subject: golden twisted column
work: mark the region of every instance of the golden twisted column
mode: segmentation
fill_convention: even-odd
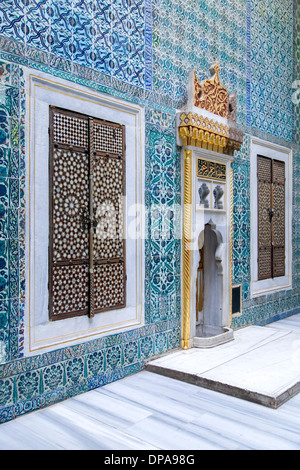
[[[231,243],[230,250],[230,292],[232,292],[232,288],[233,268],[233,170],[231,166],[230,173],[230,221],[231,225],[230,234],[230,245]],[[230,322],[229,327],[231,327],[232,319],[232,294],[230,297]]]
[[[182,304],[183,302],[182,317],[182,349],[189,349],[190,335],[190,305],[191,283],[191,235],[192,213],[192,150],[184,149],[184,187],[183,210],[183,243],[182,247],[183,251],[183,297]]]

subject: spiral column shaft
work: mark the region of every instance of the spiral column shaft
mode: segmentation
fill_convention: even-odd
[[[192,174],[192,150],[184,149],[184,187],[183,210],[183,237],[182,241],[183,245],[182,247],[183,251],[183,289],[182,312],[182,349],[189,349],[190,345],[190,306],[191,284],[191,236],[192,214],[192,180],[191,182]]]

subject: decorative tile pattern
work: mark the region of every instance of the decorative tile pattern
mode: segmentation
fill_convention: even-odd
[[[250,281],[250,136],[246,134],[239,153],[235,155],[235,159],[232,164],[233,174],[233,205],[232,228],[232,284],[234,285]]]
[[[73,0],[69,2],[65,0],[5,0],[4,4],[0,6],[0,35],[16,40],[26,46],[18,51],[30,58],[34,58],[45,64],[52,63],[56,60],[56,65],[65,70],[76,70],[76,66],[81,65],[139,87],[151,89],[152,85],[152,46],[151,41],[152,33],[151,0],[139,0],[135,1],[127,0]]]
[[[180,322],[161,322],[156,324],[156,331],[151,324],[139,329],[89,342],[84,344],[34,357],[0,365],[0,423],[12,419],[17,416],[51,404],[126,376],[142,369],[144,360],[154,355],[179,346],[180,336]]]
[[[206,77],[207,71],[218,59],[221,70],[221,81],[230,92],[237,91],[237,121],[239,126],[246,126],[291,142],[293,138],[293,105],[291,99],[291,88],[293,77],[293,44],[288,38],[292,38],[293,28],[293,3],[287,0],[275,4],[269,0],[263,4],[259,0],[251,1],[244,0],[193,2],[155,0],[153,12],[153,87],[158,93],[170,95],[179,109],[185,101],[188,72],[195,69],[199,80]]]
[[[291,78],[300,78],[299,36],[300,10],[295,1],[294,51],[288,38],[292,37],[293,21],[292,1],[226,0],[187,2],[174,0],[4,0],[0,5],[0,59],[0,364],[0,423],[17,416],[118,379],[142,369],[145,360],[152,356],[180,346],[181,332],[180,259],[181,197],[180,174],[180,154],[175,137],[175,113],[185,101],[188,72],[195,68],[199,80],[207,78],[207,69],[218,60],[222,71],[220,79],[229,92],[238,91],[237,124],[247,130],[241,150],[233,158],[233,209],[232,284],[242,283],[243,313],[232,321],[234,328],[295,312],[300,303],[299,249],[299,206],[300,151],[294,153],[294,157],[293,290],[250,300],[250,212],[249,201],[250,133],[282,143],[292,142],[293,124],[295,129],[295,143],[299,142],[299,105],[293,122],[293,106],[291,100]],[[25,251],[25,137],[25,97],[22,66],[29,66],[145,106],[146,127],[145,132],[145,200],[147,212],[147,238],[145,242],[145,326],[122,334],[112,335],[79,345],[24,359]]]
[[[297,94],[294,97],[294,141],[298,144],[300,144],[300,96],[299,92],[300,68],[300,6],[298,1],[294,0],[294,62],[294,83],[295,87],[293,91]]]
[[[23,282],[24,268],[24,260],[19,260],[24,248],[24,227],[19,225],[23,217],[21,213],[21,173],[21,158],[24,158],[24,137],[22,128],[24,120],[23,77],[22,69],[18,66],[1,61],[0,66],[0,165],[1,169],[0,184],[0,222],[1,226],[0,245],[0,288],[1,310],[0,337],[2,348],[2,361],[17,359],[23,343],[23,327],[19,317],[19,305],[24,292],[20,288],[20,282]]]
[[[189,2],[161,0],[155,0],[153,7],[153,87],[157,92],[170,95],[179,109],[186,99],[186,88],[189,71],[194,69],[200,82],[207,77],[207,70],[218,61],[222,71],[220,79],[229,92],[238,91],[238,121],[244,123],[245,83],[244,71],[246,66],[246,0],[223,1]]]
[[[176,298],[180,295],[180,246],[179,242],[181,206],[178,196],[180,189],[178,177],[180,156],[177,152],[175,142],[174,127],[168,127],[167,123],[173,124],[174,116],[149,109],[147,115],[147,136],[146,185],[147,189],[146,202],[148,214],[148,230],[146,244],[146,274],[147,278],[146,285],[146,320],[150,323],[176,316],[178,311]]]
[[[250,246],[250,214],[249,207],[250,193],[249,164],[233,164],[233,223],[233,242],[232,240],[233,248],[233,284],[238,284],[245,280],[250,281]]]
[[[291,88],[293,80],[293,44],[291,39],[293,35],[293,2],[286,0],[274,3],[269,0],[265,2],[255,0],[250,2],[247,14],[248,35],[251,35],[250,43],[251,51],[250,91],[251,97],[251,127],[291,142],[293,138],[293,104],[291,98]]]

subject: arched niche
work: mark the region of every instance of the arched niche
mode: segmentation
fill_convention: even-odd
[[[198,245],[200,258],[196,280],[196,326],[195,337],[211,337],[223,333],[223,260],[222,256],[223,252],[223,239],[222,235],[212,220],[205,224],[204,230],[201,231],[198,238]]]

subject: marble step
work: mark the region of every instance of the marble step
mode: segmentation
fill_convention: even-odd
[[[146,366],[146,371],[153,372],[239,398],[257,403],[273,408],[277,408],[300,392],[300,329],[271,327],[250,326],[234,332],[234,340],[211,349],[192,348],[186,351],[180,350],[148,362]]]

